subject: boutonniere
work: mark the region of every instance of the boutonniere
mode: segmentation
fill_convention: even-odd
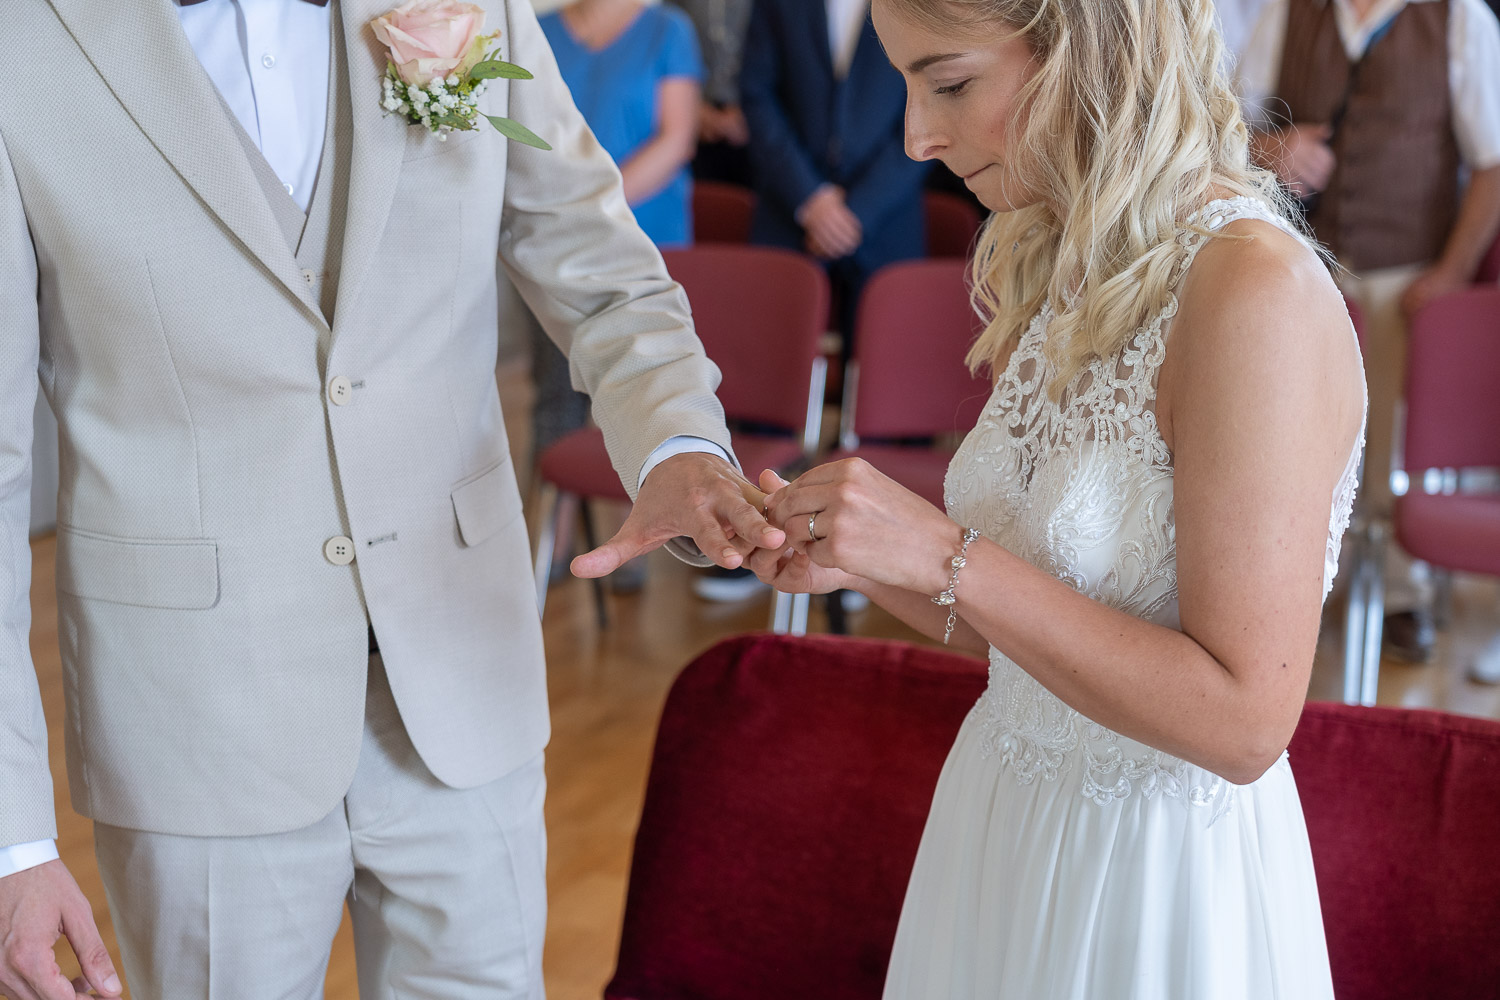
[[[492,78],[527,80],[533,75],[521,67],[498,59],[489,47],[501,36],[499,31],[483,34],[485,11],[476,5],[451,0],[409,0],[370,21],[377,39],[389,49],[386,75],[383,79],[383,106],[432,131],[442,141],[454,130],[476,130],[482,117],[506,137],[543,150],[552,147],[520,123],[504,117],[485,115],[477,109],[478,100]]]

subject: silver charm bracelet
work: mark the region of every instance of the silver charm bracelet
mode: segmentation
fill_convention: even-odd
[[[971,543],[982,534],[975,528],[965,528],[960,551],[950,560],[951,572],[947,588],[937,596],[931,599],[934,604],[948,607],[949,611],[942,643],[948,644],[956,624],[956,588],[960,571],[966,564],[966,553]]]

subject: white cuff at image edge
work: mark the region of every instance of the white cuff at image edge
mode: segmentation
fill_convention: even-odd
[[[730,461],[728,454],[717,444],[707,439],[688,435],[677,435],[669,439],[657,447],[648,457],[642,467],[637,483],[643,483],[651,471],[663,461],[676,455],[695,452],[711,454],[723,458],[726,462]]]
[[[49,839],[0,848],[0,877],[5,877],[60,858],[54,841]]]

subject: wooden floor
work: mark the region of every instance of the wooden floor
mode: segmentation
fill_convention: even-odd
[[[651,558],[643,592],[610,600],[611,626],[602,631],[595,622],[589,587],[570,579],[552,586],[545,623],[554,732],[548,755],[549,886],[551,902],[546,959],[547,988],[552,1000],[598,1000],[613,968],[633,834],[641,804],[657,715],[671,681],[685,662],[723,636],[765,627],[770,603],[764,595],[736,605],[710,605],[691,596],[689,570],[660,552]],[[1388,662],[1382,667],[1380,703],[1433,708],[1500,719],[1500,688],[1466,681],[1465,671],[1476,650],[1500,628],[1500,584],[1462,577],[1455,588],[1453,625],[1442,637],[1437,662],[1416,668]],[[70,810],[62,753],[62,689],[53,580],[54,540],[35,539],[32,642],[51,739],[62,855],[91,901],[113,953],[114,937],[94,861],[89,824]],[[347,920],[333,946],[326,987],[329,1000],[354,1000],[357,994]],[[1311,698],[1337,699],[1341,687],[1335,634],[1325,635],[1312,681]],[[917,639],[905,627],[874,607],[852,617],[852,630],[861,635]],[[501,372],[512,427],[523,427],[525,391],[521,372]],[[72,976],[77,965],[60,945],[59,959]],[[525,441],[516,437],[516,455],[525,455]],[[811,627],[823,626],[816,612]]]

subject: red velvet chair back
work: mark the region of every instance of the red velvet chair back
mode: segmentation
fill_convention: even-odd
[[[1424,469],[1500,466],[1500,288],[1472,288],[1436,299],[1419,311],[1411,322],[1406,377],[1406,419],[1404,465],[1417,484]]]
[[[751,636],[727,640],[700,656],[683,672],[669,695],[659,729],[642,819],[637,836],[618,969],[605,994],[611,1000],[872,1000],[879,997],[909,874],[939,770],[959,726],[986,684],[983,662],[891,643],[821,637]]]
[[[982,222],[981,213],[969,202],[954,194],[937,191],[926,191],[924,195],[927,255],[934,258],[943,257],[967,258],[973,250]]]
[[[751,224],[755,206],[755,195],[749,188],[721,182],[694,180],[692,188],[692,206],[693,236],[695,244],[710,243],[744,244],[749,242]]]
[[[697,658],[676,681],[663,710],[633,862],[618,967],[606,1000],[878,1000],[907,882],[935,783],[958,728],[987,682],[983,661],[907,644],[833,637],[746,636],[723,641]],[[1469,1000],[1500,995],[1500,723],[1420,711],[1310,704],[1290,749],[1312,842],[1336,988],[1339,1000]]]
[[[899,262],[882,268],[866,283],[859,305],[854,359],[859,367],[851,429],[861,440],[965,434],[974,426],[993,387],[986,378],[971,375],[963,359],[983,328],[970,303],[965,263],[955,258]]]
[[[824,268],[802,254],[776,248],[711,244],[663,252],[670,275],[684,286],[691,306],[696,329],[709,358],[719,366],[724,376],[717,394],[729,417],[801,433],[808,415],[809,388],[828,309],[829,283]]]
[[[1316,703],[1307,705],[1289,751],[1311,839],[1337,997],[1341,1000],[1463,1000],[1500,996],[1500,723],[1433,712]]]

